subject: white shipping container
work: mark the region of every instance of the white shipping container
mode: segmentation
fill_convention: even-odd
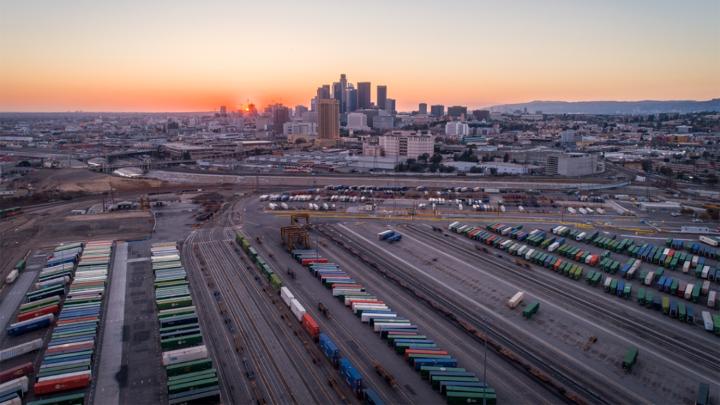
[[[283,286],[282,288],[281,286],[280,292],[281,298],[286,305],[286,306],[290,307],[291,302],[294,297],[293,295],[287,287]]]
[[[5,281],[7,284],[11,284],[17,279],[18,275],[19,274],[17,269],[13,269],[7,276],[5,280]]]
[[[605,280],[604,285],[605,288],[609,288],[611,283],[613,279],[611,277],[607,277]]]
[[[653,283],[654,275],[655,274],[653,270],[646,275],[644,282],[644,284],[648,286],[652,284]]]
[[[702,311],[702,317],[705,331],[712,332],[714,331],[714,324],[710,312],[706,311]]]
[[[27,342],[8,348],[4,350],[0,351],[0,362],[8,360],[13,358],[39,349],[43,347],[43,339],[39,338],[34,340]]]
[[[689,261],[685,261],[683,265],[682,272],[684,273],[688,273],[690,268],[691,262]]]
[[[704,266],[704,267],[701,274],[701,278],[706,279],[708,278],[708,274],[710,270],[710,267],[708,266]]]
[[[699,256],[695,255],[694,255],[692,259],[692,266],[696,266],[699,260]]]
[[[719,243],[718,242],[716,239],[702,235],[700,237],[699,235],[699,240],[704,243],[714,247],[717,247]]]
[[[291,301],[291,303],[290,307],[291,311],[298,321],[301,322],[303,317],[303,316],[306,312],[304,308],[299,302],[297,299],[293,298]]]
[[[688,284],[684,293],[684,297],[687,301],[688,300],[690,299],[692,295],[692,291],[694,287],[694,284]]]
[[[375,332],[379,332],[382,328],[387,327],[391,327],[394,329],[406,329],[414,327],[414,325],[412,325],[409,321],[405,323],[389,323],[375,322],[373,328]]]
[[[369,323],[370,319],[387,318],[395,318],[398,316],[394,313],[389,313],[385,312],[381,313],[377,312],[364,312],[361,316],[361,322],[365,323]]]
[[[207,347],[204,345],[180,349],[162,352],[162,364],[166,366],[178,363],[196,360],[203,359],[208,357]]]
[[[510,298],[507,304],[510,308],[514,308],[518,306],[522,301],[524,297],[524,293],[523,291],[519,291]]]
[[[717,292],[714,290],[713,290],[708,293],[708,297],[707,306],[712,309],[714,309],[716,305],[716,298]]]
[[[548,247],[548,251],[551,252],[555,251],[560,245],[559,242],[554,242]]]
[[[374,296],[360,296],[356,297],[352,296],[346,296],[344,300],[345,307],[346,306],[351,306],[353,302],[360,301],[358,300],[369,301],[379,303],[383,303]]]
[[[534,249],[530,249],[525,256],[525,259],[527,260],[531,259],[530,258],[534,253]]]
[[[702,295],[707,295],[709,291],[710,286],[710,282],[709,280],[705,280],[702,285],[701,290]]]
[[[24,394],[28,391],[29,381],[28,376],[23,376],[16,379],[11,380],[4,383],[0,384],[0,393],[7,393],[20,392]]]

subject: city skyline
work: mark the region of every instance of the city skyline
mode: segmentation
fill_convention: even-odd
[[[374,102],[377,84],[385,85],[400,111],[416,110],[419,103],[469,106],[475,108],[536,100],[702,100],[720,97],[720,29],[715,23],[720,15],[720,4],[712,1],[608,3],[584,5],[563,1],[506,5],[496,2],[396,2],[356,11],[352,21],[340,18],[346,10],[335,2],[246,4],[218,1],[200,4],[153,3],[98,4],[91,2],[56,3],[42,2],[0,5],[0,51],[5,60],[0,66],[0,111],[212,111],[225,104],[232,110],[249,101],[261,107],[274,103],[309,105],[319,84],[332,84],[342,71],[351,83],[371,82]],[[373,18],[374,30],[362,30],[362,21]],[[320,17],[327,27],[315,29],[311,23]]]

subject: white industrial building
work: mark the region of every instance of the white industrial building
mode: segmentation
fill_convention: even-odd
[[[355,131],[369,131],[370,127],[368,126],[367,117],[365,113],[359,113],[353,112],[347,114],[347,129]]]
[[[601,173],[605,171],[604,163],[598,159],[598,155],[593,154],[573,153],[565,153],[561,154],[555,154],[547,156],[545,171],[547,175],[572,176],[584,176]]]
[[[461,139],[470,134],[470,129],[467,123],[459,121],[451,121],[446,123],[445,128],[445,136],[450,137],[457,139]]]
[[[432,156],[434,152],[434,145],[435,137],[427,131],[393,131],[378,137],[379,145],[385,156],[392,157],[396,157],[416,159],[419,156],[425,154]]]

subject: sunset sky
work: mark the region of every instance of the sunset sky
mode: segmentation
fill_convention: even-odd
[[[389,97],[396,98],[399,110],[416,110],[418,102],[467,105],[473,107],[534,100],[582,100],[707,99],[720,96],[720,1],[611,0],[445,1],[403,0],[369,1],[210,1],[67,1],[5,0],[0,3],[0,111],[209,111],[224,103],[233,109],[249,100],[262,106],[272,102],[307,105],[319,84],[337,82],[340,73],[346,73],[350,82],[371,81],[374,101],[376,84],[387,84]]]

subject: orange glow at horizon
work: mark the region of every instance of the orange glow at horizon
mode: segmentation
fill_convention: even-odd
[[[485,0],[481,2],[450,0],[446,3],[367,0],[373,5],[356,10],[352,18],[347,18],[347,6],[335,1],[308,1],[238,2],[211,0],[206,3],[178,2],[171,4],[126,0],[122,2],[56,2],[39,0],[35,2],[0,2],[0,111],[216,111],[222,104],[234,111],[252,103],[260,110],[272,103],[308,106],[318,87],[339,80],[340,73],[347,73],[348,82],[371,81],[373,102],[376,98],[376,84],[388,85],[388,97],[396,100],[398,111],[416,110],[418,103],[484,107],[497,104],[545,100],[581,101],[585,100],[708,99],[720,97],[720,3],[716,0],[695,0],[692,6],[668,0],[655,0],[650,8],[630,2],[516,1]],[[482,15],[482,30],[477,30],[478,15]],[[323,20],[322,28],[307,22]]]

